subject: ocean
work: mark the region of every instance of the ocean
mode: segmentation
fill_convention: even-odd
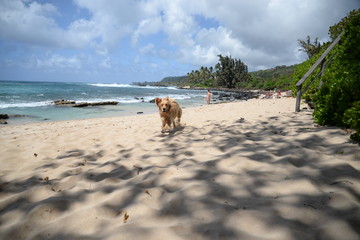
[[[157,112],[157,106],[149,101],[157,97],[164,97],[168,96],[178,101],[183,108],[198,106],[205,104],[205,99],[206,91],[202,90],[196,90],[178,89],[175,87],[160,87],[140,86],[125,84],[114,83],[110,84],[53,82],[36,82],[14,81],[0,81],[0,114],[7,114],[13,117],[7,120],[8,124],[19,124],[46,121],[60,121],[85,119],[120,116],[135,115],[141,112],[145,114]],[[66,106],[57,106],[52,103],[56,100],[69,100],[79,102],[91,102],[116,101],[120,103],[115,105],[78,108]],[[19,115],[22,117],[14,117],[14,115]]]

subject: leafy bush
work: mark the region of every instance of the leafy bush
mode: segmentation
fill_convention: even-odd
[[[320,90],[313,97],[316,103],[314,114],[315,121],[322,125],[334,125],[342,127],[357,127],[359,119],[357,114],[359,113],[359,106],[357,102],[360,101],[360,63],[359,59],[360,53],[360,14],[355,15],[346,23],[344,33],[341,39],[341,44],[334,50],[337,54],[330,66],[326,70],[325,74],[323,78],[324,84]],[[353,136],[359,136],[359,128],[357,128],[358,133]]]
[[[360,143],[360,101],[356,101],[358,102],[353,103],[353,107],[350,107],[352,108],[346,110],[344,114],[344,123],[356,130],[356,133],[354,133],[350,136],[352,140],[359,141]]]

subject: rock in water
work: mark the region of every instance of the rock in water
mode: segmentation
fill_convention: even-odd
[[[91,103],[87,102],[79,103],[76,104],[72,107],[84,107],[93,106],[108,105],[116,105],[119,103],[116,101],[109,101],[107,102],[97,102]]]

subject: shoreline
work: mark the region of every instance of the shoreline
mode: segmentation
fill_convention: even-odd
[[[0,124],[0,125],[15,125],[33,123],[42,122],[61,121],[89,119],[130,116],[144,114],[149,114],[157,112],[157,108],[154,102],[145,102],[129,104],[123,104],[119,103],[115,104],[103,104],[109,102],[104,102],[96,103],[99,105],[92,106],[93,103],[84,103],[80,102],[75,105],[75,101],[58,100],[55,100],[53,105],[40,108],[38,108],[38,115],[18,114],[22,110],[16,111],[10,111],[10,114],[3,110],[2,116],[8,116],[8,118],[2,118]],[[212,99],[212,104],[217,104],[224,103],[247,100],[249,96],[243,97],[242,95],[238,96],[238,99],[234,98],[233,95],[223,95],[223,93],[215,93]],[[200,106],[206,105],[205,98],[202,102],[198,101],[192,103],[180,101],[183,108],[202,107]],[[72,108],[75,106],[81,106],[81,109]],[[71,102],[73,104],[65,104],[65,103]],[[60,105],[55,103],[60,101]],[[48,113],[46,109],[51,110]],[[61,101],[65,102],[61,105]],[[68,120],[65,116],[68,116]]]
[[[182,127],[165,134],[161,133],[161,121],[158,113],[130,116],[27,124],[15,126],[0,126],[2,147],[0,151],[0,223],[0,235],[5,239],[102,239],[106,240],[125,239],[261,239],[283,240],[298,239],[358,239],[360,234],[355,223],[359,222],[360,195],[360,146],[348,142],[349,134],[339,128],[321,127],[314,124],[311,110],[295,111],[295,98],[257,99],[219,104],[213,104],[183,109]]]
[[[122,118],[138,116],[147,115],[157,114],[158,110],[155,103],[145,103],[147,104],[151,104],[151,108],[148,106],[144,108],[140,108],[136,110],[130,111],[124,111],[124,115],[118,116],[103,116],[95,117],[80,119],[76,119],[54,120],[44,119],[35,121],[31,121],[34,119],[39,117],[33,116],[21,115],[17,116],[17,114],[10,114],[8,119],[3,119],[13,121],[5,124],[0,124],[0,128],[3,126],[14,126],[34,124],[51,123],[57,123],[73,121],[77,121],[96,120],[111,118]],[[223,104],[236,103],[253,100],[259,100],[257,99],[254,98],[246,100],[223,100],[217,101],[213,99],[211,104],[204,104],[186,107],[182,107],[182,109],[193,109],[200,108],[213,105],[219,105]],[[21,121],[23,117],[24,118],[30,118],[30,121],[25,121]],[[72,109],[68,106],[59,106],[62,108],[67,109]],[[260,99],[263,100],[272,100],[270,99]],[[88,109],[90,110],[94,107],[90,107]],[[141,111],[136,111],[140,109]],[[7,115],[6,113],[2,115]],[[274,99],[277,100],[279,99]]]

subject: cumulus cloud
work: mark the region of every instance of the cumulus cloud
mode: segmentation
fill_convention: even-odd
[[[281,65],[294,64],[304,59],[304,55],[299,54],[297,39],[305,39],[308,34],[313,38],[317,37],[322,41],[328,41],[328,27],[336,23],[351,10],[360,7],[359,0],[347,0],[343,1],[333,0],[229,0],[225,1],[211,0],[190,1],[186,0],[149,0],[145,1],[119,0],[74,0],[70,7],[87,12],[87,16],[81,15],[75,16],[65,24],[58,23],[62,13],[67,10],[54,1],[47,3],[34,0],[0,0],[0,40],[14,44],[19,43],[30,49],[35,46],[37,50],[44,47],[44,51],[51,49],[58,52],[47,59],[38,61],[38,67],[83,68],[88,66],[81,58],[62,56],[60,51],[69,49],[80,52],[73,55],[88,54],[95,62],[91,66],[97,65],[105,69],[109,69],[115,66],[114,59],[120,59],[126,56],[139,64],[141,57],[159,58],[151,66],[156,69],[160,61],[175,61],[196,68],[203,65],[207,66],[214,65],[218,60],[218,54],[239,58],[253,70]],[[8,63],[14,61],[9,55],[1,60]],[[120,55],[114,58],[115,53]]]
[[[297,53],[298,48],[297,39],[305,39],[307,35],[318,38],[322,41],[330,40],[327,35],[328,27],[337,22],[349,11],[354,8],[359,7],[359,3],[355,0],[347,0],[346,4],[340,4],[335,0],[319,0],[315,1],[309,0],[261,0],[257,1],[235,0],[230,0],[223,2],[213,0],[205,1],[148,1],[145,7],[149,17],[139,24],[136,30],[136,39],[161,31],[167,36],[169,44],[178,48],[174,54],[180,61],[197,65],[202,64],[214,64],[217,60],[217,54],[231,55],[242,59],[254,69],[276,65],[291,64],[298,62],[302,56]],[[197,15],[205,19],[211,19],[218,25],[210,28],[202,26],[197,20]],[[156,27],[150,27],[155,22]],[[148,25],[152,31],[147,30]]]
[[[52,4],[44,4],[42,5],[36,2],[30,2],[27,6],[24,2],[16,1],[2,0],[0,4],[0,35],[2,39],[7,39],[26,43],[51,45],[54,44],[60,44],[59,38],[63,32],[56,27],[56,22],[50,17],[58,13],[56,9]]]
[[[47,68],[51,69],[55,68],[70,69],[80,69],[82,65],[81,60],[77,57],[76,56],[68,57],[67,58],[56,54],[55,54],[43,59],[36,59],[36,67],[43,68]]]
[[[43,45],[62,48],[73,48],[96,47],[100,45],[104,48],[112,47],[116,45],[121,38],[131,33],[133,29],[133,25],[139,21],[135,14],[142,11],[131,1],[109,1],[105,5],[103,1],[85,1],[79,0],[75,1],[79,8],[85,8],[91,13],[91,19],[77,19],[72,22],[65,28],[61,28],[54,19],[59,15],[58,8],[54,5],[49,3],[41,4],[35,1],[27,2],[19,0],[0,0],[0,38],[38,45]]]

